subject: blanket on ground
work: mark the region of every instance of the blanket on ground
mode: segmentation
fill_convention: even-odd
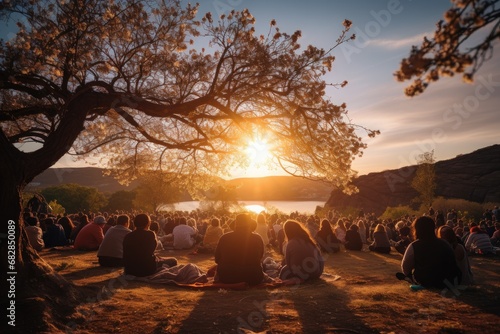
[[[213,277],[209,277],[206,273],[194,264],[190,263],[167,268],[164,268],[152,275],[144,277],[138,277],[130,275],[122,275],[127,280],[132,280],[150,283],[175,285],[181,287],[199,289],[216,289],[239,290],[245,290],[251,288],[275,288],[283,286],[291,286],[303,283],[303,281],[299,279],[292,279],[284,280],[276,279],[254,286],[250,286],[244,282],[230,284],[226,283],[214,282]],[[340,279],[340,276],[334,275],[334,280]]]

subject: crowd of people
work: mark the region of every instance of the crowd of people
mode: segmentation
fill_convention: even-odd
[[[54,217],[44,213],[33,214],[28,208],[25,212],[25,229],[32,247],[38,251],[59,246],[69,246],[82,251],[94,251],[102,267],[123,267],[126,274],[143,277],[154,274],[161,269],[178,265],[177,259],[158,256],[158,251],[165,249],[179,250],[191,249],[193,253],[205,253],[214,254],[215,282],[230,283],[244,282],[254,285],[276,279],[298,279],[304,281],[320,277],[324,269],[324,254],[336,253],[343,249],[347,251],[367,251],[385,254],[398,253],[402,254],[401,274],[410,281],[421,286],[441,288],[450,284],[470,285],[474,282],[468,258],[472,254],[488,255],[496,253],[500,244],[500,211],[496,206],[490,215],[485,215],[480,222],[465,222],[459,219],[453,209],[446,214],[432,209],[420,217],[407,216],[397,220],[381,220],[360,211],[357,217],[342,217],[332,210],[323,218],[296,213],[288,214],[244,213],[218,216],[198,211],[168,213],[151,215],[133,212],[76,214]],[[275,278],[267,274],[269,265],[276,262],[267,258],[272,248],[283,257],[278,263]]]

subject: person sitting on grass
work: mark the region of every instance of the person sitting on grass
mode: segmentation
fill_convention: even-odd
[[[399,253],[403,255],[411,242],[410,235],[411,231],[410,227],[409,227],[405,225],[401,227],[398,231],[399,235],[399,241],[394,244],[394,247],[398,252]]]
[[[33,216],[30,216],[26,218],[25,217],[26,225],[24,228],[28,237],[30,245],[37,251],[40,252],[44,247],[45,246],[43,238],[43,232],[41,228],[39,227],[38,218]]]
[[[45,218],[44,221],[46,227],[46,231],[44,232],[43,237],[44,243],[46,248],[51,248],[61,246],[68,246],[68,241],[65,235],[64,229],[60,224],[56,223],[53,218]]]
[[[279,275],[280,279],[285,279],[298,278],[304,281],[319,278],[323,272],[324,268],[324,261],[319,248],[316,243],[310,235],[308,231],[300,222],[293,220],[287,220],[283,227],[287,241],[285,249],[284,265],[281,267]]]
[[[173,258],[162,258],[155,255],[157,244],[155,233],[148,229],[152,221],[147,214],[138,214],[134,219],[135,230],[129,233],[124,237],[123,244],[123,261],[125,274],[141,277],[152,275],[162,268],[164,264],[169,267],[177,266],[177,259]]]
[[[451,245],[454,252],[457,264],[461,271],[461,285],[469,285],[473,284],[473,276],[470,265],[467,253],[463,245],[458,242],[458,238],[452,228],[446,226],[442,226],[438,228],[437,233],[438,238],[445,240]]]
[[[196,252],[203,253],[214,253],[220,238],[221,238],[224,233],[220,225],[220,220],[215,217],[211,219],[211,222],[206,231],[202,243]]]
[[[465,243],[465,247],[467,251],[473,254],[490,255],[495,253],[494,249],[489,236],[486,232],[479,227],[475,226],[470,229],[470,233]]]
[[[354,250],[361,251],[363,247],[363,243],[359,232],[359,228],[356,224],[352,224],[349,229],[346,233],[345,242],[345,248],[348,250]]]
[[[99,264],[104,267],[123,267],[123,241],[126,235],[132,231],[128,228],[130,219],[127,215],[120,215],[116,220],[116,225],[110,228],[105,235],[97,253]]]
[[[495,230],[490,240],[493,246],[496,247],[500,247],[500,222],[497,222],[495,225]]]
[[[173,240],[172,245],[174,249],[179,250],[185,249],[189,249],[193,247],[195,243],[195,239],[196,233],[195,229],[187,224],[187,220],[186,217],[180,217],[179,221],[179,225],[175,226],[172,232]]]
[[[373,235],[373,241],[369,248],[370,251],[387,254],[391,252],[391,247],[389,239],[386,233],[385,228],[382,224],[377,224],[374,230]]]
[[[336,253],[340,251],[340,247],[341,241],[337,237],[333,231],[331,227],[330,221],[327,219],[322,219],[320,230],[316,234],[315,239],[321,250],[321,251],[329,253]]]
[[[336,235],[336,236],[343,244],[345,241],[346,229],[345,224],[342,218],[339,218],[337,222],[337,226],[336,226],[334,231]]]
[[[459,268],[456,263],[455,256],[449,243],[442,239],[437,238],[435,232],[435,224],[432,218],[425,216],[421,216],[412,222],[412,228],[415,239],[407,248],[401,263],[401,268],[404,275],[416,283],[426,288],[438,288],[440,289],[458,284],[461,280],[461,273]]]
[[[104,238],[103,227],[106,222],[106,220],[104,216],[99,215],[94,218],[93,223],[88,224],[82,228],[76,237],[74,244],[74,248],[78,250],[89,251],[98,249]]]
[[[254,223],[248,214],[238,214],[234,221],[234,231],[222,235],[218,243],[215,251],[216,273],[214,279],[215,282],[226,283],[230,284],[235,283],[245,282],[250,285],[256,285],[262,283],[265,277],[263,270],[262,262],[264,254],[264,243],[260,235],[253,233],[256,227],[256,223]]]

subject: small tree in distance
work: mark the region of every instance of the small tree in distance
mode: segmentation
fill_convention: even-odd
[[[436,183],[434,150],[419,155],[417,162],[418,164],[414,178],[412,179],[411,186],[419,193],[418,197],[413,200],[428,208],[432,205],[435,195]]]

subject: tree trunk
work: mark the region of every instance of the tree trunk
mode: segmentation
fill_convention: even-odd
[[[2,164],[0,198],[2,210],[0,210],[1,224],[1,245],[2,269],[1,280],[8,283],[2,285],[2,295],[8,298],[2,298],[1,305],[2,309],[7,310],[7,319],[8,329],[18,333],[57,331],[64,327],[64,321],[54,309],[64,308],[70,312],[81,298],[81,294],[74,285],[67,281],[53,270],[38,254],[31,246],[24,230],[21,202],[21,196],[22,187],[18,184],[23,184],[19,169],[17,173],[4,173],[6,165],[5,160]]]
[[[64,327],[64,320],[60,311],[64,310],[63,315],[71,311],[81,299],[81,294],[74,285],[56,273],[38,254],[31,246],[24,230],[24,224],[22,215],[21,194],[26,184],[61,158],[67,151],[83,128],[83,124],[85,120],[85,104],[74,103],[75,107],[74,112],[61,121],[60,127],[50,135],[42,148],[34,152],[27,153],[19,151],[9,140],[0,128],[0,182],[2,186],[0,190],[0,250],[2,269],[1,278],[2,282],[0,295],[8,297],[0,299],[0,307],[7,311],[9,329],[19,333],[38,332],[54,332]]]

